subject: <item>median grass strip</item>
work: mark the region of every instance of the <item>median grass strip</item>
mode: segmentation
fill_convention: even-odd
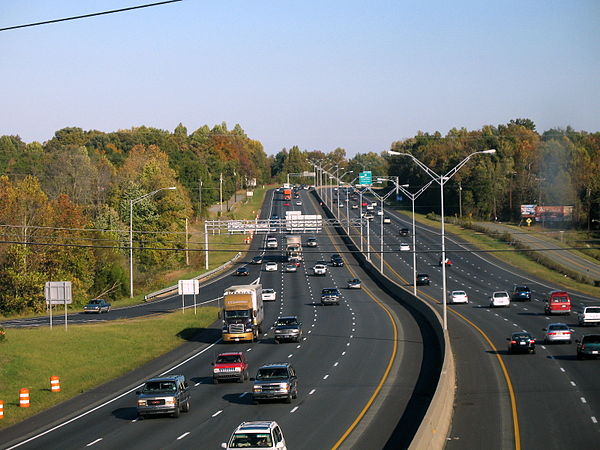
[[[184,313],[179,312],[146,318],[114,321],[89,325],[70,325],[67,331],[63,327],[47,328],[12,328],[6,330],[6,340],[0,344],[0,400],[4,400],[4,419],[0,421],[0,428],[8,426],[103,383],[122,375],[186,342],[180,335],[189,335],[191,331],[206,328],[217,319],[217,307],[201,307],[196,316],[189,310]],[[19,391],[22,387],[30,390],[31,407],[19,408]],[[60,377],[61,392],[53,394],[50,390],[50,376]]]

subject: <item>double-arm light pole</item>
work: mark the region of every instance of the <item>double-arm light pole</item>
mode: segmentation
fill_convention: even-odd
[[[161,188],[141,196],[134,199],[130,199],[130,209],[129,246],[130,280],[130,298],[133,298],[133,205],[164,190],[175,190],[177,187],[168,187],[164,188]]]
[[[441,220],[441,257],[442,277],[443,311],[443,329],[447,330],[447,303],[446,280],[445,232],[444,219],[444,184],[453,176],[474,156],[480,154],[493,154],[497,152],[495,148],[471,153],[452,169],[444,175],[439,175],[411,154],[407,153],[392,151],[387,151],[388,154],[394,156],[405,156],[409,157],[432,178],[432,180],[439,184],[440,188]]]

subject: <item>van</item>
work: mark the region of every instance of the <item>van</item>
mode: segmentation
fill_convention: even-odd
[[[570,297],[568,293],[564,291],[552,291],[547,294],[546,301],[544,307],[545,315],[560,314],[570,314],[571,310],[571,301]]]

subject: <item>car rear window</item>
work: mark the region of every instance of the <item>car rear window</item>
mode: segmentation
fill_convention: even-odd
[[[584,336],[582,340],[583,343],[596,343],[596,344],[600,343],[600,335],[587,335],[589,336]]]
[[[569,301],[567,297],[565,296],[555,296],[551,297],[551,302],[554,303],[565,303]]]
[[[551,325],[547,328],[550,330],[555,331],[568,331],[569,329],[567,325]]]
[[[585,312],[590,313],[600,313],[600,307],[589,307],[585,309]]]

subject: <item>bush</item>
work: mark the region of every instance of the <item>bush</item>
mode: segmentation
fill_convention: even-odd
[[[4,328],[2,327],[0,327],[0,343],[5,341],[6,339],[6,333]]]

